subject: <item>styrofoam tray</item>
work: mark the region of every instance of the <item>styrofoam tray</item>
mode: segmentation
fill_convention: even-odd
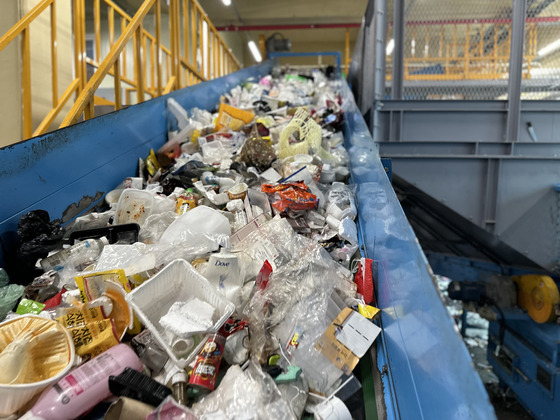
[[[202,340],[200,344],[185,358],[180,358],[173,352],[170,344],[166,339],[165,329],[159,323],[161,317],[165,315],[174,302],[185,301],[197,298],[208,303],[216,308],[213,319],[213,326],[207,333],[217,332],[233,312],[236,307],[223,296],[200,274],[186,260],[178,259],[173,261],[158,273],[128,294],[126,298],[131,305],[140,320],[164,349],[176,365],[181,368],[186,367],[200,351],[206,340]]]

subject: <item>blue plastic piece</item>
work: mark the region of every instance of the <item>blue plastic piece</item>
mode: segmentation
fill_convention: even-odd
[[[494,411],[482,382],[473,367],[471,359],[454,323],[443,304],[436,287],[432,272],[389,182],[372,138],[362,117],[353,100],[349,100],[345,110],[346,127],[345,132],[346,144],[350,154],[352,180],[357,186],[357,198],[361,234],[366,254],[376,262],[378,275],[377,281],[378,305],[382,312],[381,318],[383,329],[381,340],[378,339],[378,367],[382,374],[388,418],[417,419],[495,419]],[[347,97],[352,98],[347,88]]]
[[[213,109],[218,105],[220,95],[249,78],[270,73],[273,63],[268,61],[261,64],[212,81],[192,86],[149,101],[10,146],[0,149],[0,195],[2,202],[0,209],[0,237],[2,249],[0,256],[0,266],[5,267],[4,250],[13,248],[16,238],[17,225],[21,215],[35,209],[47,209],[52,219],[62,219],[65,223],[74,217],[72,204],[84,204],[89,208],[102,200],[106,192],[114,188],[125,178],[137,172],[138,158],[147,156],[151,147],[157,149],[167,140],[167,119],[166,100],[170,97],[175,98],[187,110],[196,107],[203,109]]]
[[[334,56],[336,60],[336,68],[340,73],[341,65],[341,53],[334,51],[329,51],[325,52],[303,52],[299,53],[293,52],[274,52],[268,53],[268,58],[272,59],[282,57],[297,57],[320,56]]]

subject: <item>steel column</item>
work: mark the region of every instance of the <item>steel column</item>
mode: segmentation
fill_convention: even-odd
[[[381,102],[385,95],[386,61],[386,52],[387,14],[387,0],[377,0],[374,5],[374,14],[373,18],[375,22],[375,42],[374,79],[374,104],[371,111],[371,117],[369,125],[374,141],[381,140],[380,135],[379,110],[381,106]]]
[[[394,3],[393,30],[393,38],[394,42],[393,57],[392,80],[392,90],[391,95],[392,99],[402,99],[403,91],[404,52],[404,40],[405,18],[405,4],[404,0],[395,0]]]
[[[520,103],[522,75],[523,55],[524,37],[525,21],[527,6],[527,0],[513,0],[513,7],[512,29],[511,42],[511,47],[509,69],[508,98],[508,109],[505,142],[516,142],[518,138],[520,115]]]

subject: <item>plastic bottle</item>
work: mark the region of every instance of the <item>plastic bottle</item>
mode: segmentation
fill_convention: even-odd
[[[108,382],[109,376],[116,376],[122,373],[127,366],[138,371],[142,369],[141,361],[131,348],[124,344],[118,344],[74,370],[44,392],[34,406],[20,418],[26,420],[70,420],[80,416],[111,395]]]
[[[178,403],[187,406],[187,390],[188,380],[186,372],[182,371],[177,373],[171,378],[172,388],[172,393],[173,397]]]
[[[238,256],[229,251],[229,247],[221,248],[221,252],[212,254],[209,259],[207,268],[204,275],[209,281],[213,285],[229,299],[234,295],[239,288],[243,286],[243,280],[240,276]]]
[[[76,268],[80,265],[91,263],[101,252],[104,246],[110,244],[105,236],[99,239],[87,239],[48,257],[42,259],[40,262],[41,267],[46,271],[54,269],[59,270],[65,266],[67,262],[71,261]]]
[[[220,333],[216,333],[209,337],[199,355],[189,380],[189,385],[193,387],[208,392],[212,392],[215,388],[218,374],[223,354],[226,338],[225,336]]]
[[[235,232],[243,227],[248,223],[247,216],[244,210],[244,204],[243,200],[239,199],[235,199],[227,203],[226,207],[229,211],[233,213],[235,222],[232,230]]]
[[[221,186],[219,187],[227,187],[227,188],[231,187],[235,185],[235,181],[233,179],[226,177],[219,177],[215,175],[211,172],[204,172],[201,177],[202,181],[206,184],[217,184]]]

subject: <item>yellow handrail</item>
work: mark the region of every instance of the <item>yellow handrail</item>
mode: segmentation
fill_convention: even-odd
[[[484,80],[500,80],[508,77],[511,39],[511,29],[509,24],[488,22],[479,24],[469,23],[453,23],[439,24],[440,28],[437,39],[431,39],[429,28],[434,25],[428,23],[413,26],[411,33],[413,40],[417,41],[417,29],[426,26],[426,33],[425,46],[432,46],[437,45],[437,54],[418,57],[412,49],[405,51],[403,76],[405,81]],[[537,57],[537,22],[526,22],[527,28],[525,40],[523,78],[531,78],[532,61]],[[387,60],[387,69],[386,80],[391,80],[392,57],[388,55]],[[463,40],[459,41],[457,36],[458,26],[463,28],[465,35]],[[429,73],[426,69],[433,65],[435,71],[435,65],[441,65],[440,72]],[[497,37],[503,30],[507,30],[507,38],[502,41],[503,36]],[[486,39],[484,34],[493,32],[493,36]],[[475,36],[470,33],[473,27],[479,31],[473,31]],[[450,42],[446,41],[445,33],[447,33]],[[477,34],[478,40],[473,39]],[[429,53],[433,52],[430,47]],[[444,57],[444,46],[446,52]]]
[[[84,120],[91,118],[95,115],[94,105],[102,98],[95,94],[105,78],[110,75],[114,80],[114,107],[119,110],[123,104],[122,88],[125,90],[125,104],[130,104],[130,93],[135,92],[135,102],[142,102],[145,96],[152,98],[182,87],[205,81],[238,70],[241,66],[215,28],[197,0],[169,0],[169,32],[170,46],[162,45],[161,0],[145,0],[132,18],[112,0],[94,0],[88,3],[88,15],[93,15],[93,58],[86,55],[86,0],[72,0],[72,24],[74,75],[62,95],[58,94],[59,81],[56,19],[57,11],[57,0],[43,0],[29,11],[16,25],[0,38],[0,51],[21,34],[22,70],[22,113],[23,139],[46,133],[75,93],[75,99],[68,114],[64,117],[61,128],[71,124],[83,115]],[[31,48],[29,34],[29,26],[50,6],[52,107],[33,131],[31,83]],[[151,9],[155,7],[155,34],[148,32],[144,26],[144,20]],[[107,7],[108,40],[104,40],[101,34],[102,7]],[[120,21],[120,35],[116,41],[116,27]],[[88,65],[95,70],[88,80]],[[131,51],[133,57],[132,68],[127,56]],[[102,40],[108,44],[108,48],[102,46]],[[102,58],[104,49],[109,52]]]
[[[21,33],[28,28],[29,24],[47,8],[54,0],[44,0],[40,3],[39,3],[31,10],[19,21],[5,34],[0,38],[0,52],[14,39]]]
[[[75,122],[79,116],[85,109],[88,104],[93,101],[93,96],[95,92],[108,72],[110,68],[115,62],[129,40],[140,25],[141,21],[151,8],[156,0],[146,0],[141,6],[129,24],[113,46],[108,54],[83,90],[71,109],[63,121],[60,127],[65,127]]]

